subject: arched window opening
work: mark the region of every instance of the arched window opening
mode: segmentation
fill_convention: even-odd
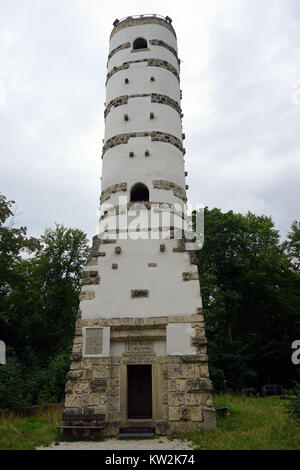
[[[130,195],[130,201],[133,202],[140,202],[149,201],[149,191],[146,185],[145,185],[141,183],[137,183],[132,187]]]
[[[134,50],[139,49],[146,49],[148,47],[147,42],[144,38],[138,38],[134,40],[133,44],[133,48]]]

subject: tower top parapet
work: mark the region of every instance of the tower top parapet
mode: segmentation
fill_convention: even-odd
[[[110,38],[116,33],[120,30],[127,27],[148,24],[159,24],[164,26],[168,28],[174,35],[176,37],[175,31],[172,25],[172,19],[168,16],[164,16],[156,14],[144,14],[140,15],[134,15],[125,17],[121,19],[116,19],[113,23],[114,28],[111,33]]]

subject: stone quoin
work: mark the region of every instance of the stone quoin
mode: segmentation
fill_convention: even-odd
[[[183,141],[180,78],[180,61],[178,57],[176,36],[170,18],[157,15],[141,15],[115,21],[110,38],[107,67],[106,102],[104,106],[105,132],[102,153],[102,173],[100,202],[99,233],[94,238],[88,259],[82,275],[82,286],[70,368],[67,378],[65,405],[62,424],[63,429],[100,429],[106,435],[118,435],[123,429],[152,429],[155,434],[168,434],[214,428],[216,424],[211,394],[212,390],[207,361],[205,330],[197,265],[197,256],[186,248],[184,235],[176,238],[173,221],[167,231],[164,217],[167,212],[174,221],[179,209],[186,210],[186,178]],[[122,229],[118,225],[122,217],[133,217],[136,213],[148,217],[150,213],[157,218],[155,230],[151,231],[137,223]]]

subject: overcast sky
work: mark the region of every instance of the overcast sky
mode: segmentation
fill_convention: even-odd
[[[85,230],[91,238],[96,232],[98,199],[100,194],[101,152],[104,124],[103,114],[105,97],[106,63],[113,19],[135,14],[154,13],[171,16],[177,34],[179,54],[181,61],[181,87],[183,91],[183,129],[186,135],[186,163],[189,202],[245,213],[249,210],[255,213],[270,215],[284,238],[293,219],[299,219],[300,124],[300,0],[242,0],[152,1],[50,0],[0,0],[0,142],[1,148],[0,193],[16,201],[18,209],[17,223],[27,226],[30,235],[40,236],[46,227],[53,227],[55,222]]]

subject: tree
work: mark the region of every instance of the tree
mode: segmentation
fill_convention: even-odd
[[[10,332],[14,334],[9,338],[18,354],[28,356],[35,355],[41,365],[46,363],[58,352],[62,352],[70,348],[73,336],[75,320],[79,301],[80,279],[80,274],[88,252],[87,236],[79,229],[68,229],[61,225],[56,225],[55,229],[47,229],[41,239],[41,248],[37,256],[31,259],[23,260],[16,268],[19,281],[7,299],[7,315]]]
[[[265,383],[270,380],[279,383],[287,383],[292,379],[293,371],[290,356],[290,344],[294,337],[295,326],[299,324],[299,277],[292,271],[289,257],[284,253],[279,241],[279,235],[271,218],[252,214],[235,214],[231,211],[223,213],[217,208],[210,210],[206,207],[204,220],[205,226],[205,237],[203,249],[198,252],[200,280],[207,328],[209,358],[211,370],[218,387],[222,387],[222,381],[227,380],[228,385],[233,389]]]
[[[283,244],[283,248],[290,260],[293,268],[295,272],[300,273],[300,222],[296,220],[292,223],[290,232],[288,232],[287,240]]]
[[[32,237],[28,238],[26,235],[28,230],[24,227],[16,228],[14,225],[14,207],[15,202],[11,200],[7,200],[6,196],[0,195],[0,327],[2,339],[4,339],[8,329],[7,320],[7,309],[8,308],[7,298],[14,289],[19,280],[17,269],[18,265],[22,262],[22,253],[34,254],[40,249],[40,243],[38,239]]]
[[[6,342],[8,354],[7,365],[2,366],[0,378],[0,406],[22,406],[44,401],[62,400],[64,392],[64,383],[69,363],[79,298],[81,272],[88,253],[88,241],[85,233],[78,229],[72,229],[56,224],[54,229],[46,229],[40,240],[26,237],[26,227],[16,228],[13,223],[13,201],[8,201],[1,195],[0,203],[0,317],[1,339]],[[14,399],[7,399],[14,387],[19,390]],[[27,251],[32,256],[25,259],[22,254]]]

